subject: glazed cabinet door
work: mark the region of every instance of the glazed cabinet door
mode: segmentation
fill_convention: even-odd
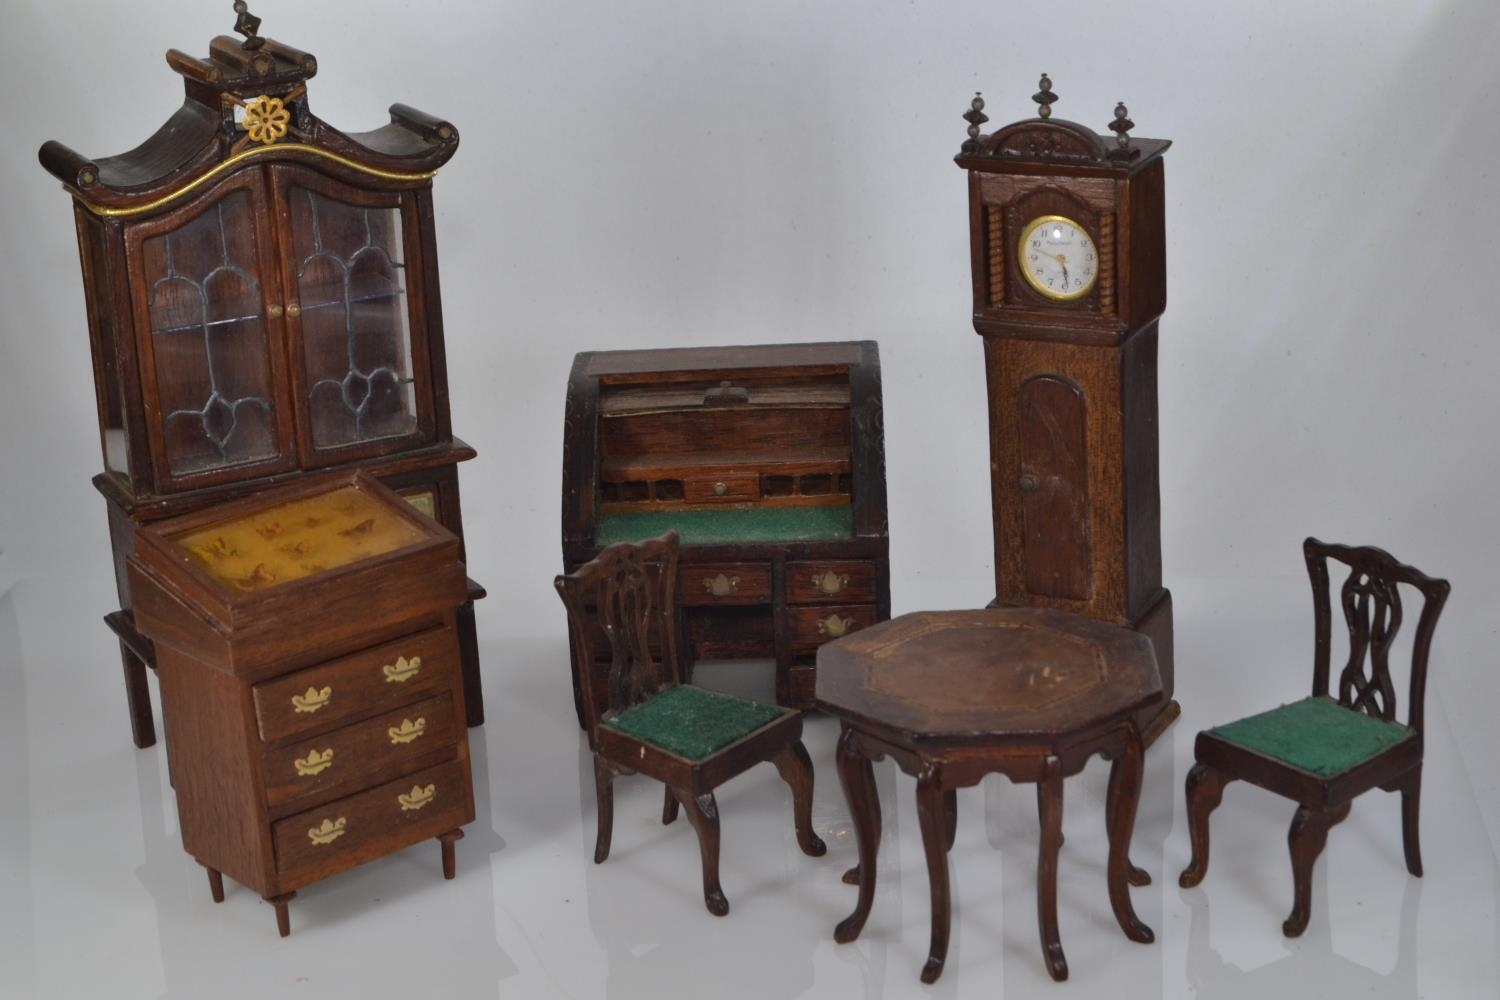
[[[126,240],[147,432],[155,491],[163,493],[271,474],[296,466],[290,432],[292,417],[284,392],[285,374],[281,343],[282,299],[267,219],[269,215],[261,171],[252,168],[235,174],[184,206],[127,228]]]
[[[297,433],[302,467],[313,468],[419,447],[434,439],[432,392],[425,324],[420,309],[420,282],[409,276],[422,274],[412,194],[356,189],[310,170],[293,166],[270,167],[284,284],[288,292],[287,325],[292,392],[298,416]]]

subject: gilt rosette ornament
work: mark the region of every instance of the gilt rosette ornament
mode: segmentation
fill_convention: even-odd
[[[248,102],[245,106],[242,125],[250,140],[269,146],[287,135],[291,116],[280,97],[262,95]]]

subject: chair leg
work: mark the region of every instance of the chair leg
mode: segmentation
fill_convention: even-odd
[[[662,819],[663,825],[669,825],[677,819],[679,812],[679,804],[670,786],[665,786]]]
[[[144,662],[121,642],[120,647],[133,742],[138,749],[149,748],[157,742],[147,679],[147,668]]]
[[[1205,875],[1209,864],[1209,816],[1220,803],[1224,787],[1235,778],[1201,763],[1197,763],[1190,769],[1185,786],[1189,832],[1192,854],[1190,863],[1179,876],[1179,886],[1189,889],[1199,884]]]
[[[940,775],[934,771],[924,771],[917,783],[916,797],[917,811],[929,876],[931,919],[929,954],[920,975],[921,982],[930,985],[938,979],[943,970],[949,945],[951,921],[951,909],[947,833],[947,792],[942,788]]]
[[[594,757],[594,769],[596,789],[597,832],[594,859],[596,864],[602,863],[609,855],[612,833],[613,805],[612,782],[615,775],[614,769],[601,757],[596,753]]]
[[[957,815],[957,794],[956,789],[949,789],[944,792],[943,802],[945,827],[945,844],[946,850],[951,851],[956,839]]]
[[[729,904],[720,886],[719,871],[720,826],[715,797],[711,792],[695,797],[685,792],[675,791],[690,823],[698,835],[702,864],[703,890],[706,907],[714,916],[725,916],[729,910]]]
[[[1349,802],[1328,812],[1300,805],[1288,831],[1288,841],[1294,880],[1294,907],[1283,926],[1284,936],[1298,938],[1306,929],[1310,914],[1312,873],[1314,865],[1325,845],[1328,830],[1346,817],[1350,808]]]
[[[791,789],[794,809],[794,824],[799,845],[804,854],[813,857],[822,857],[826,852],[826,846],[812,829],[812,807],[814,772],[810,757],[803,743],[799,740],[785,747],[771,758],[781,777]]]
[[[1401,788],[1402,804],[1403,843],[1407,869],[1412,876],[1421,877],[1423,873],[1419,839],[1419,821],[1421,778],[1421,766],[1413,769]]]

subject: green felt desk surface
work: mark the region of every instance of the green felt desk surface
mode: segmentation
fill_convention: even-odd
[[[1375,718],[1340,706],[1329,698],[1312,697],[1212,729],[1211,733],[1225,741],[1279,760],[1320,777],[1331,777],[1414,735],[1414,731],[1405,726]]]
[[[614,512],[600,515],[596,531],[596,543],[602,546],[624,541],[636,542],[655,537],[675,527],[683,545],[705,545],[760,542],[817,541],[847,539],[853,536],[852,507],[842,505],[815,507],[740,507],[702,510]]]
[[[677,685],[639,704],[629,707],[604,725],[690,761],[699,761],[791,711],[787,709],[709,691],[689,685]]]

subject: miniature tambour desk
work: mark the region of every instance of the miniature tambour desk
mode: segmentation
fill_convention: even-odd
[[[458,148],[453,125],[398,103],[388,124],[367,133],[343,134],[311,113],[307,82],[318,71],[315,57],[255,34],[259,21],[236,3],[244,39],[215,37],[206,60],[169,50],[166,63],[185,79],[185,101],[162,128],[132,152],[92,160],[55,141],[41,147],[40,160],[72,196],[80,249],[105,471],[93,481],[107,502],[120,608],[106,619],[121,641],[134,738],[142,748],[156,741],[144,670],[155,654],[135,626],[125,566],[135,526],[210,507],[319,470],[357,466],[368,470],[454,533],[462,541],[457,466],[475,452],[451,433],[431,180]],[[471,725],[483,720],[471,603],[459,617]]]
[[[454,877],[453,843],[474,814],[455,618],[467,592],[456,537],[366,474],[329,476],[139,529],[127,565],[139,629],[155,643],[167,742],[184,848],[207,868],[214,899],[223,900],[222,874],[252,888],[276,907],[280,934],[289,934],[288,903],[300,887],[428,838],[441,840],[444,876]]]
[[[815,649],[824,642],[889,618],[890,606],[882,402],[878,347],[872,342],[594,352],[578,354],[570,377],[565,424],[562,517],[562,556],[569,572],[612,542],[651,538],[675,528],[682,538],[679,579],[684,660],[775,657],[777,702],[805,708],[813,702]]]

